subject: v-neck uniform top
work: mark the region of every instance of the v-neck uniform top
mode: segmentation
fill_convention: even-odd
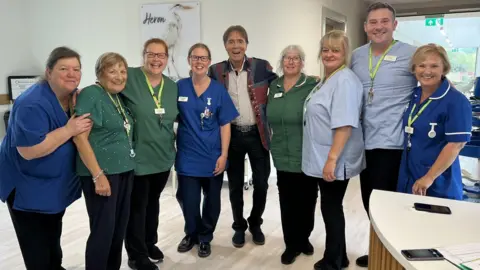
[[[178,111],[176,102],[178,93],[178,89],[176,83],[166,76],[163,76],[164,84],[161,99],[161,105],[165,112],[161,120],[155,112],[156,106],[148,86],[145,75],[140,67],[130,68],[128,70],[128,76],[126,88],[121,93],[125,103],[131,112],[135,120],[134,136],[136,157],[135,158],[136,164],[135,175],[145,175],[154,174],[167,171],[172,168],[175,158],[176,153],[175,144],[174,123],[178,115]],[[153,88],[155,96],[158,97],[158,93],[161,85],[161,83]]]
[[[286,93],[283,84],[284,80],[283,76],[273,81],[270,85],[267,107],[267,118],[271,131],[271,153],[274,164],[277,170],[289,172],[301,173],[302,149],[303,123],[303,108],[306,98],[315,86],[317,82],[315,78],[309,77],[302,73],[295,85]]]
[[[83,89],[78,96],[75,108],[76,115],[82,115],[86,113],[90,113],[90,119],[94,122],[88,139],[100,167],[106,175],[113,174],[117,174],[129,171],[135,169],[135,160],[130,155],[130,145],[134,126],[134,122],[132,117],[129,113],[121,99],[116,97],[119,94],[110,94],[115,103],[119,101],[124,110],[129,123],[131,127],[130,136],[127,136],[124,126],[124,118],[118,111],[116,105],[113,103],[108,94],[101,86],[94,84]],[[91,176],[90,172],[78,154],[77,154],[76,168],[78,176]]]
[[[412,93],[412,89],[417,85],[417,81],[415,77],[411,72],[411,59],[417,47],[408,44],[397,40],[380,64],[374,80],[373,86],[374,94],[371,104],[368,103],[368,98],[371,86],[371,81],[369,69],[369,57],[370,43],[362,46],[354,50],[351,61],[351,69],[359,78],[363,86],[363,104],[362,119],[365,141],[365,147],[367,150],[378,149],[402,149],[403,138],[402,123],[402,113],[407,104]],[[372,56],[372,69],[374,69],[381,57],[381,56]]]
[[[26,160],[18,152],[17,147],[31,147],[41,143],[46,139],[48,133],[63,127],[67,124],[69,117],[62,108],[54,93],[47,82],[41,82],[34,85],[21,94],[16,100],[11,113],[6,135],[0,149],[0,200],[5,201],[14,189],[16,193],[13,208],[17,210],[50,214],[55,214],[63,211],[81,195],[81,189],[80,182],[75,173],[75,164],[76,148],[71,138],[52,152],[44,157]]]
[[[464,95],[449,84],[448,80],[444,79],[439,88],[427,99],[420,104],[421,94],[421,87],[417,87],[413,90],[413,94],[410,102],[403,116],[403,123],[404,149],[400,169],[397,190],[406,193],[412,193],[412,188],[415,181],[426,175],[430,168],[434,164],[444,147],[450,142],[470,142],[472,126],[472,111],[470,102]],[[458,156],[450,167],[437,178],[434,182],[427,190],[427,196],[462,200],[463,189],[460,164]],[[410,136],[411,147],[408,150],[408,135],[405,131],[410,113],[415,103],[415,110],[412,114],[412,120],[423,105],[430,101],[429,103],[411,126],[414,132]],[[428,134],[432,129],[435,133],[431,139]]]
[[[345,68],[335,73],[327,80],[323,83],[318,91],[315,91],[306,105],[305,122],[303,138],[302,170],[306,175],[319,178],[323,178],[323,169],[328,159],[328,155],[332,146],[335,133],[335,129],[346,126],[351,126],[351,134],[342,151],[338,158],[335,174],[337,180],[342,180],[349,179],[359,174],[365,167],[363,130],[360,119],[362,107],[362,95],[363,91],[361,83],[357,76],[349,68]]]
[[[222,84],[212,79],[208,87],[202,95],[197,96],[193,85],[192,78],[187,78],[177,81],[179,92],[178,99],[179,121],[177,139],[177,154],[175,166],[177,174],[181,175],[199,177],[212,177],[216,166],[216,162],[221,154],[221,135],[220,128],[225,125],[232,122],[239,114],[235,107],[227,90]],[[201,115],[204,115],[203,122]]]

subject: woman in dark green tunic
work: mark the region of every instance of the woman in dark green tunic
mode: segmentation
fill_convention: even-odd
[[[160,249],[155,246],[158,240],[157,233],[159,210],[159,197],[165,186],[175,159],[175,138],[173,125],[178,113],[177,104],[177,95],[178,89],[175,83],[162,73],[168,62],[168,47],[162,39],[151,39],[145,43],[143,51],[143,66],[128,69],[128,78],[126,90],[122,92],[125,103],[136,119],[135,127],[133,131],[135,140],[136,163],[134,184],[131,201],[131,212],[126,239],[126,248],[129,258],[129,267],[136,269],[158,269],[149,259],[157,262],[162,261],[164,256]]]
[[[91,130],[78,135],[74,138],[79,154],[76,165],[77,173],[80,177],[90,222],[90,233],[86,248],[86,270],[120,269],[122,257],[122,250],[130,209],[130,197],[133,184],[133,173],[135,165],[132,137],[133,119],[128,113],[118,94],[125,88],[127,77],[127,63],[123,57],[115,53],[106,53],[99,57],[95,68],[98,82],[83,89],[77,98],[75,109],[76,116],[89,113],[94,125]]]

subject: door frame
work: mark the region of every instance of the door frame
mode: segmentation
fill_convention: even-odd
[[[327,18],[334,21],[338,23],[343,23],[344,25],[344,32],[347,33],[347,18],[346,16],[342,14],[332,10],[324,6],[322,8],[322,38],[326,33],[326,20]]]

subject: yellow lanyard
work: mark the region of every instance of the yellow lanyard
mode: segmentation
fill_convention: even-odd
[[[158,109],[162,108],[161,107],[161,100],[164,84],[165,79],[162,76],[162,79],[158,94],[158,97],[155,96],[153,88],[146,74],[144,73],[147,85],[148,85],[149,89],[150,92],[157,108]]]
[[[130,125],[127,116],[123,107],[119,99],[118,94],[116,96],[117,102],[115,102],[113,98],[109,92],[107,92],[107,93],[111,100],[114,105],[119,113],[122,117],[124,121],[124,127],[126,131],[128,138],[130,135]]]
[[[414,104],[411,111],[410,112],[408,119],[408,127],[412,127],[411,126],[417,119],[420,115],[431,102],[432,100],[430,99],[429,101],[422,106],[413,118],[412,120],[412,116],[414,109],[415,111],[416,105],[417,104]]]
[[[396,42],[394,39],[387,49],[382,55],[378,62],[377,63],[375,68],[372,73],[372,48],[370,45],[369,52],[369,72],[371,80],[371,86],[373,89],[373,83],[377,73],[380,65],[386,55],[390,50],[392,47]]]

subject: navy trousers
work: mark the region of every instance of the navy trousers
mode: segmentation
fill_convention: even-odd
[[[178,188],[176,196],[184,215],[185,223],[185,234],[192,237],[200,242],[208,243],[212,241],[215,229],[221,210],[221,190],[223,183],[223,173],[215,177],[197,177],[178,175]],[[202,190],[204,198],[202,209],[202,215],[200,209]]]

